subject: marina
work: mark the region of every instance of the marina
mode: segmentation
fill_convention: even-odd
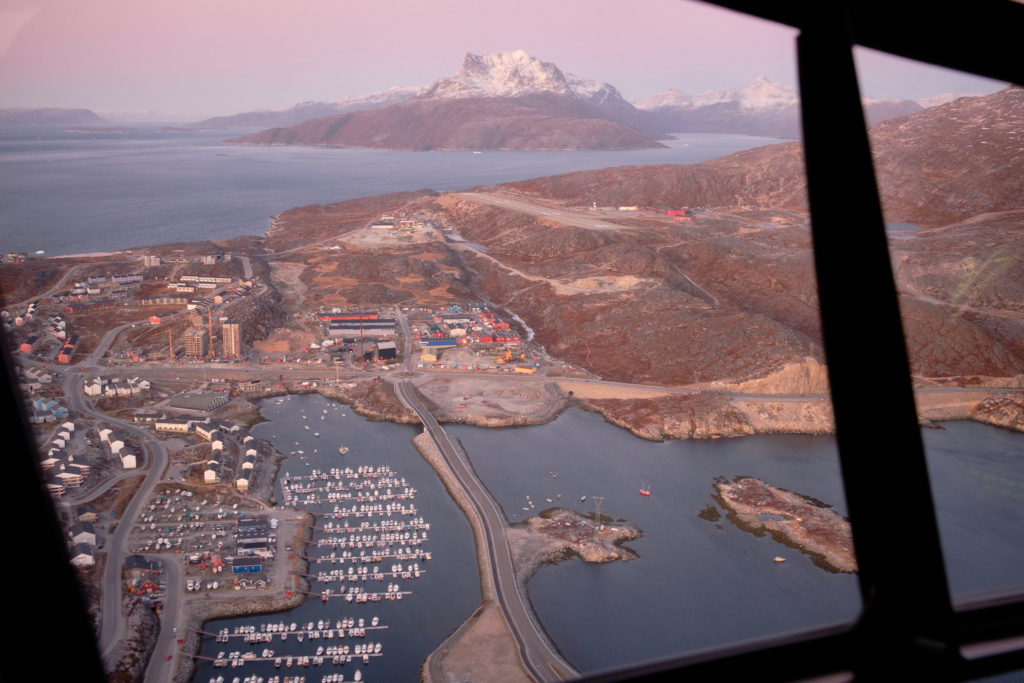
[[[305,681],[403,680],[415,677],[424,656],[469,614],[478,601],[461,601],[464,610],[446,617],[445,599],[461,602],[440,587],[444,577],[433,570],[439,561],[443,572],[451,571],[450,560],[459,555],[459,546],[472,550],[465,541],[451,542],[450,533],[464,523],[432,471],[407,441],[416,431],[371,423],[316,395],[275,398],[262,403],[265,412],[291,418],[290,424],[279,421],[260,425],[278,450],[289,455],[280,465],[275,488],[278,506],[305,511],[308,519],[304,539],[290,550],[305,603],[286,612],[211,621],[204,625],[195,681],[216,683],[223,670],[237,670],[239,680],[268,681],[287,672],[292,683],[305,677]],[[303,416],[324,417],[318,438],[303,428]],[[433,546],[438,533],[449,550],[439,554]],[[447,523],[439,527],[432,518],[439,508]],[[436,644],[423,639],[437,623]],[[470,561],[469,580],[479,581]],[[314,439],[325,444],[316,452]]]
[[[396,581],[420,579],[427,571],[418,564],[433,557],[423,548],[430,525],[420,517],[412,503],[417,491],[385,465],[311,470],[309,474],[294,476],[286,472],[280,477],[285,506],[304,506],[315,521],[302,558],[316,567],[326,563],[343,566],[311,572],[297,572],[311,588],[302,592],[325,603],[336,599],[352,605],[398,601],[413,595]],[[250,650],[218,651],[217,656],[202,655],[215,669],[271,662],[276,667],[299,667],[339,666],[353,663],[366,665],[385,654],[381,641],[364,641],[367,635],[390,628],[375,616],[351,616],[300,623],[281,620],[222,627],[216,633],[202,632],[219,643],[236,643],[250,646]],[[258,645],[289,642],[318,642],[313,653],[279,655],[271,648],[257,649]],[[339,507],[338,501],[355,501],[351,508]],[[394,515],[410,516],[412,520],[389,519]],[[362,642],[332,644],[351,638]],[[350,517],[363,520],[356,525],[347,521]]]

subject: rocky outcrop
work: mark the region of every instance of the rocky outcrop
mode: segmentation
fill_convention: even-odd
[[[584,401],[583,406],[602,414],[607,421],[629,430],[637,436],[651,440],[662,440],[666,438],[710,438],[754,434],[754,429],[745,414],[723,395],[707,393],[688,395],[676,395],[660,399],[628,399],[624,400],[590,399]]]
[[[515,563],[517,579],[524,584],[540,566],[565,561],[576,555],[586,562],[603,563],[619,560],[626,561],[639,558],[635,552],[623,546],[624,542],[640,538],[642,534],[639,528],[603,517],[599,522],[593,515],[584,516],[571,510],[552,508],[509,528],[507,532]]]
[[[991,397],[984,400],[969,414],[972,419],[988,424],[1018,431],[1024,431],[1024,392],[997,397]]]
[[[720,382],[713,382],[708,387],[714,390],[735,393],[809,395],[829,394],[829,388],[827,367],[815,358],[805,358],[799,361],[788,364],[780,369],[765,376],[738,383]]]
[[[790,491],[773,487],[758,479],[740,477],[733,482],[722,481],[716,482],[717,500],[729,513],[727,517],[741,528],[756,533],[768,532],[779,542],[799,549],[813,557],[816,564],[835,572],[857,572],[857,566],[853,546],[852,532],[849,522],[824,503]]]

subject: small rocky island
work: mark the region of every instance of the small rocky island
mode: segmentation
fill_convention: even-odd
[[[593,514],[585,516],[571,510],[552,508],[541,512],[538,517],[534,517],[512,526],[507,533],[520,580],[524,581],[542,565],[566,560],[575,555],[587,562],[602,563],[617,560],[626,561],[639,558],[636,553],[622,546],[623,542],[641,537],[642,533],[638,527],[611,520],[603,515],[598,522]]]
[[[816,563],[831,571],[852,573],[857,571],[850,523],[822,502],[786,490],[775,488],[755,478],[739,477],[732,482],[720,481],[715,484],[718,502],[730,512],[729,519],[742,528],[757,533],[769,532],[778,541],[797,548],[813,557]]]

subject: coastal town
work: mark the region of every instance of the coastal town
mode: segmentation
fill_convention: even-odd
[[[109,665],[137,676],[159,658],[167,660],[172,679],[188,681],[205,658],[203,642],[248,643],[244,650],[227,646],[205,665],[234,668],[263,662],[279,673],[267,679],[298,680],[283,673],[355,662],[365,664],[387,652],[365,635],[388,627],[372,617],[338,619],[336,624],[260,624],[230,632],[206,632],[203,624],[216,616],[280,611],[312,599],[358,604],[400,600],[412,594],[404,586],[427,571],[432,552],[425,549],[430,523],[417,516],[412,484],[383,467],[347,466],[298,474],[279,470],[288,457],[306,458],[302,450],[283,453],[248,431],[259,418],[253,402],[313,392],[335,400],[331,413],[347,406],[365,415],[416,422],[415,413],[396,398],[391,382],[419,374],[440,379],[439,387],[423,386],[421,397],[454,421],[468,415],[499,425],[542,420],[565,404],[556,391],[504,391],[493,379],[590,376],[585,371],[554,359],[530,341],[531,331],[516,317],[480,301],[452,301],[431,305],[320,306],[295,313],[288,328],[267,340],[255,338],[269,283],[252,273],[249,257],[221,252],[189,256],[180,251],[172,257],[119,254],[114,264],[85,257],[69,259],[59,282],[21,305],[5,308],[2,317],[15,354],[27,419],[40,445],[39,468],[66,528],[69,558],[80,574]],[[567,526],[548,524],[550,539],[519,559],[525,576],[536,569],[536,556],[554,559],[567,551],[589,553],[591,562],[620,558],[617,544],[639,534],[625,526],[598,533],[596,522],[582,518]],[[307,655],[275,654],[270,642],[290,637],[296,642],[324,640]],[[370,233],[409,228],[387,215],[366,228]],[[31,266],[34,260],[8,253],[4,265]],[[489,380],[484,389],[459,382],[457,377]],[[128,634],[122,643],[106,646],[108,632]],[[353,462],[346,446],[326,446]],[[318,420],[304,426],[315,438]],[[341,680],[341,674],[324,674],[323,680]],[[141,637],[156,630],[160,639]]]
[[[316,227],[324,218],[301,209],[280,215],[262,247],[222,244],[179,245],[59,259],[8,253],[0,270],[5,294],[3,317],[26,415],[39,445],[39,470],[66,529],[68,555],[81,576],[106,666],[140,679],[159,668],[161,679],[192,680],[198,671],[245,667],[270,680],[291,681],[318,670],[322,680],[340,680],[345,665],[362,679],[365,666],[388,656],[387,639],[368,639],[390,619],[345,611],[329,621],[281,622],[272,615],[313,601],[362,607],[414,599],[416,580],[431,572],[430,523],[415,507],[416,481],[404,477],[376,455],[319,439],[341,412],[424,427],[414,443],[474,527],[484,604],[423,666],[424,678],[495,675],[552,681],[574,671],[551,644],[519,589],[540,565],[578,556],[592,563],[635,559],[624,543],[641,536],[641,529],[601,515],[599,495],[590,517],[568,510],[561,494],[525,499],[526,524],[510,526],[475,473],[461,444],[451,441],[440,423],[505,426],[545,423],[572,404],[587,408],[643,438],[732,436],[766,431],[823,434],[833,429],[823,368],[813,355],[770,362],[750,381],[717,378],[683,382],[696,371],[643,356],[657,330],[644,314],[630,320],[648,333],[627,330],[606,340],[582,322],[571,349],[559,337],[551,350],[519,314],[539,287],[563,301],[610,301],[657,291],[652,279],[572,267],[560,278],[523,270],[515,255],[484,247],[476,212],[508,211],[579,227],[574,239],[646,229],[659,241],[755,219],[769,232],[800,227],[799,215],[743,207],[715,210],[668,207],[562,205],[513,192],[417,196],[366,217],[362,207],[348,219],[344,203],[332,221],[351,222],[341,233]],[[732,496],[739,486],[710,495],[733,525],[756,534],[762,514],[789,519],[768,528],[779,538],[832,570],[854,571],[848,523],[765,483],[757,499]],[[997,389],[936,390],[918,394],[923,418],[969,417],[999,423],[1010,399]],[[281,411],[289,397],[316,393],[331,403],[319,414],[301,414],[301,439],[286,446],[251,433],[267,409]],[[680,291],[699,314],[722,306],[718,297],[681,272]],[[467,654],[498,633],[519,645],[524,658]],[[642,358],[635,371],[644,381],[624,381],[619,359]],[[247,621],[209,631],[206,623],[243,615]],[[556,309],[549,328],[574,312]],[[786,346],[779,338],[754,352]],[[645,483],[634,495],[652,495]]]
[[[222,668],[241,668],[250,679],[294,681],[314,672],[324,681],[371,674],[387,657],[392,613],[370,614],[373,605],[411,603],[435,563],[430,520],[420,513],[414,497],[423,483],[397,472],[380,454],[320,438],[345,413],[423,427],[413,443],[473,526],[484,603],[422,666],[422,678],[564,679],[575,672],[550,641],[521,589],[539,566],[578,556],[589,562],[628,561],[638,556],[623,544],[643,536],[637,526],[601,514],[601,495],[523,494],[524,524],[508,524],[459,441],[449,438],[442,424],[514,426],[548,423],[569,406],[583,407],[645,439],[721,437],[768,432],[827,434],[834,428],[820,348],[799,335],[801,311],[786,327],[745,313],[722,315],[730,290],[708,271],[623,263],[620,235],[640,236],[669,250],[682,240],[725,233],[762,236],[766,244],[806,228],[805,215],[750,206],[716,208],[558,203],[510,190],[410,196],[286,211],[262,240],[165,246],[62,258],[7,254],[0,271],[5,299],[2,315],[26,418],[39,445],[38,468],[65,528],[68,554],[80,575],[106,666],[136,679],[193,681],[198,671],[219,682]],[[742,531],[760,535],[763,514],[774,538],[834,572],[856,571],[846,519],[764,481],[757,490],[709,483],[707,520],[723,516]],[[965,417],[1012,427],[1020,406],[1002,384],[958,377],[922,380],[918,395],[922,421]],[[316,394],[328,402],[321,412],[299,414],[299,438],[286,443],[253,430],[295,396]],[[343,606],[335,618],[285,622],[273,616],[311,602]],[[569,257],[552,257],[539,268],[525,265],[549,252],[543,239],[557,239]],[[512,225],[502,239],[516,246],[501,248],[491,235],[494,225]],[[677,302],[655,316],[648,300]],[[596,250],[588,265],[574,262],[580,250]],[[637,483],[633,496],[651,497],[647,483]],[[663,353],[686,338],[679,358]],[[678,310],[707,322],[691,325]],[[232,626],[207,627],[226,618]]]

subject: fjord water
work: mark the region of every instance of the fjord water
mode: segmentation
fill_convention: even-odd
[[[777,143],[778,139],[726,134],[687,134],[665,142],[669,148],[652,150],[545,152],[403,152],[363,149],[239,146],[221,142],[250,130],[176,131],[140,128],[124,132],[78,133],[36,128],[0,130],[0,225],[4,251],[44,252],[48,255],[109,251],[164,243],[227,239],[244,235],[262,235],[270,228],[272,217],[290,208],[416,189],[456,190],[587,169],[636,164],[694,163],[755,146]]]
[[[828,572],[798,550],[741,530],[728,521],[713,497],[715,480],[752,476],[821,501],[846,515],[834,440],[830,437],[771,435],[700,441],[647,442],[591,414],[572,408],[544,426],[494,429],[449,424],[445,429],[463,444],[478,474],[513,524],[554,505],[591,514],[599,497],[603,515],[639,526],[644,537],[626,544],[640,556],[637,560],[596,565],[576,560],[541,568],[527,585],[537,618],[561,652],[582,672],[591,673],[732,643],[854,620],[861,604],[855,575]],[[414,594],[402,602],[367,609],[392,626],[379,637],[386,653],[365,672],[378,680],[414,680],[420,663],[478,604],[480,593],[470,529],[434,473],[407,442],[419,428],[365,420],[342,408],[346,418],[329,417],[319,439],[303,428],[302,411],[313,417],[332,404],[314,395],[261,403],[266,422],[256,428],[257,435],[271,440],[285,453],[302,448],[313,467],[389,464],[419,490],[416,503],[431,526],[426,578],[407,583]],[[954,422],[924,433],[951,587],[960,602],[994,591],[1024,587],[1024,550],[1017,541],[1024,518],[1024,435],[971,422]],[[346,603],[332,601],[325,607],[316,598],[284,615],[213,622],[206,630],[255,621],[305,622],[351,615]],[[306,461],[291,455],[281,470],[303,471]],[[899,525],[900,501],[886,501]],[[210,641],[202,654],[228,648]],[[352,449],[344,457],[336,453],[339,441]],[[643,483],[651,489],[651,497],[638,495]],[[288,648],[308,651],[289,639]],[[914,563],[909,555],[891,561]],[[886,476],[882,458],[878,476]]]

